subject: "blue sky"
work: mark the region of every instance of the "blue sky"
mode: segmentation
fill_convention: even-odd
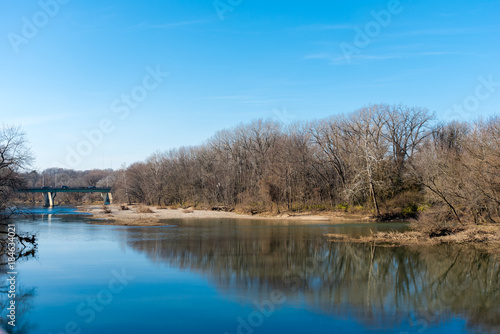
[[[500,109],[500,22],[500,2],[496,1],[283,1],[239,0],[175,1],[95,1],[61,0],[54,5],[55,0],[29,1],[4,0],[0,4],[0,56],[0,123],[21,125],[27,134],[36,157],[35,168],[64,167],[82,169],[119,167],[146,158],[151,153],[185,145],[200,144],[218,130],[260,118],[271,118],[288,122],[314,119],[352,111],[373,103],[399,103],[427,107],[443,120],[466,120],[497,114]],[[133,107],[127,107],[122,97],[136,93]],[[161,78],[155,82],[150,72],[161,72]],[[84,132],[94,135],[89,142]]]

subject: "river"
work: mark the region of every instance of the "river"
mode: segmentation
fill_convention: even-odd
[[[89,224],[90,218],[76,214],[72,208],[56,208],[56,212],[38,208],[35,217],[11,219],[18,231],[35,232],[39,235],[36,256],[19,259],[16,264],[16,326],[14,330],[6,322],[7,293],[1,292],[2,317],[1,326],[14,333],[247,333],[458,333],[500,332],[500,258],[470,248],[443,246],[421,249],[391,248],[378,246],[327,242],[324,233],[369,234],[376,231],[400,230],[406,228],[404,224],[336,224],[224,219],[170,220],[165,227],[126,227]]]

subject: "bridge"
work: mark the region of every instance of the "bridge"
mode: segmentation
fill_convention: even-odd
[[[105,205],[111,204],[112,200],[111,188],[83,187],[68,187],[64,186],[60,188],[51,187],[33,188],[26,188],[18,189],[17,192],[30,193],[42,193],[44,197],[45,203],[44,207],[54,207],[54,200],[58,192],[59,193],[100,193],[104,200]]]

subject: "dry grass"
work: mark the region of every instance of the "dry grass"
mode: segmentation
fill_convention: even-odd
[[[91,221],[90,224],[99,225],[108,225],[131,226],[165,226],[165,223],[158,219],[154,218],[136,218],[132,220],[112,220],[114,219],[102,221],[104,220],[101,220]]]
[[[372,243],[384,246],[428,246],[442,244],[450,244],[473,245],[492,253],[500,253],[500,226],[496,225],[480,225],[457,229],[454,233],[440,236],[431,236],[426,232],[417,231],[397,232],[381,232],[370,235],[372,236],[352,237],[347,235],[337,234],[327,234],[328,241],[337,242]]]
[[[187,214],[195,212],[192,210],[194,209],[189,208],[182,211],[182,212]]]
[[[154,213],[154,211],[152,211],[149,207],[143,206],[139,206],[138,208],[137,206],[136,212],[139,213],[145,214],[150,213]]]
[[[408,245],[412,245],[425,243],[426,240],[423,235],[419,232],[379,232],[370,236],[352,237],[348,235],[338,234],[327,234],[328,240],[334,242],[342,242],[365,243],[375,243],[381,245],[390,245],[395,246]]]
[[[165,210],[170,209],[166,206],[159,206],[155,209],[160,210]]]
[[[252,215],[267,213],[269,215],[273,214],[272,213],[268,211],[266,207],[263,205],[259,203],[254,203],[250,204],[238,204],[235,209],[234,211],[237,213]]]

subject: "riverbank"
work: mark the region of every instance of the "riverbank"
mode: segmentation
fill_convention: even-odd
[[[377,220],[371,216],[341,212],[312,212],[272,214],[268,213],[252,215],[241,213],[185,208],[159,207],[139,205],[130,205],[126,206],[114,204],[107,206],[106,211],[102,205],[93,205],[79,206],[78,211],[92,214],[92,223],[104,225],[139,226],[163,226],[171,219],[216,219],[220,218],[233,219],[246,219],[269,220],[276,224],[286,224],[296,220],[304,224],[321,222],[334,224],[339,223],[360,222],[373,223]],[[370,236],[352,236],[344,234],[325,234],[327,240],[331,242],[343,242],[373,244],[380,246],[387,246],[396,247],[407,246],[411,247],[432,246],[443,244],[469,245],[493,253],[500,253],[500,226],[490,224],[486,225],[473,225],[461,229],[455,233],[432,237],[428,234],[420,231],[412,230],[405,232],[383,232],[375,233]]]
[[[482,250],[492,253],[500,254],[500,226],[491,224],[486,224],[482,225],[476,225],[465,227],[455,233],[447,235],[434,236],[418,231],[412,230],[405,232],[383,232],[375,233],[370,236],[355,237],[341,234],[325,234],[329,242],[343,242],[373,244],[379,246],[388,246],[392,247],[407,246],[431,246],[443,244],[456,245],[469,245]]]
[[[313,223],[318,221],[329,222],[372,222],[376,221],[372,217],[365,215],[349,214],[341,212],[320,212],[284,213],[276,215],[266,214],[258,214],[254,215],[231,212],[204,210],[199,210],[192,208],[175,208],[134,205],[125,206],[113,204],[108,206],[106,212],[102,205],[95,205],[77,206],[80,212],[90,213],[95,220],[93,223],[100,224],[115,225],[138,226],[155,226],[164,225],[163,220],[174,219],[188,219],[221,218],[244,219],[252,219],[280,221],[300,221]]]

